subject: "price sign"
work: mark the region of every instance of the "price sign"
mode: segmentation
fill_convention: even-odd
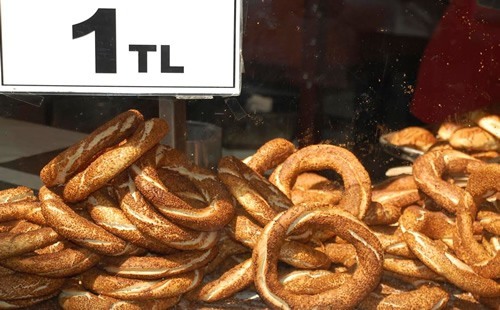
[[[1,38],[0,53],[1,79],[0,92],[63,93],[165,95],[238,95],[241,87],[240,48],[241,0],[63,0],[0,0]]]

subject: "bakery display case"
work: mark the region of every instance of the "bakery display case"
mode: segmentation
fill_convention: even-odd
[[[166,91],[150,81],[126,90],[117,83],[115,92],[66,91],[63,78],[59,90],[26,91],[24,83],[15,90],[9,45],[12,0],[0,0],[2,29],[0,105],[0,308],[41,309],[386,309],[496,309],[500,307],[499,201],[500,195],[500,7],[496,1],[476,0],[429,1],[409,0],[260,0],[220,1],[216,10],[227,12],[233,32],[221,21],[206,26],[218,34],[194,47],[209,50],[203,63],[234,74],[231,87],[216,85],[226,77],[212,72],[214,82],[191,87],[174,80]],[[131,56],[138,77],[150,78],[153,66],[182,80],[189,72],[188,56],[175,53],[181,42],[146,45],[132,38],[126,52],[114,58],[116,80],[131,81],[121,77],[123,55]],[[112,68],[97,62],[110,55],[107,45],[99,55],[98,40],[123,43],[120,32],[101,32],[115,16],[120,31],[120,10],[99,8],[93,16],[83,11],[73,23],[73,42],[84,45],[87,34],[96,31],[95,79],[87,82],[94,88]],[[187,22],[180,17],[177,32],[193,35],[207,30],[181,32]],[[217,37],[228,35],[236,40],[228,45]],[[203,81],[210,74],[197,73],[197,81]],[[220,59],[210,52],[221,47]],[[193,7],[177,4],[195,15]],[[88,67],[83,59],[77,69]],[[60,2],[44,0],[47,6]],[[228,48],[238,56],[223,53]]]

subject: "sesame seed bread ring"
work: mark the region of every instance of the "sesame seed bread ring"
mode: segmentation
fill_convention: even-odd
[[[431,309],[436,310],[441,309],[445,309],[450,298],[448,293],[442,288],[438,286],[423,285],[413,290],[400,292],[387,295],[379,294],[375,292],[370,293],[368,297],[359,305],[359,310],[377,309],[381,310],[404,309]]]
[[[470,152],[470,155],[475,158],[485,162],[497,162],[498,164],[500,157],[500,152],[496,151],[481,151],[477,152]]]
[[[313,145],[302,148],[290,156],[283,163],[279,169],[275,169],[269,180],[290,198],[292,188],[299,174],[310,171],[332,170],[338,173],[342,177],[344,188],[343,196],[337,206],[353,214],[361,220],[365,215],[370,202],[371,190],[371,183],[370,178],[363,166],[356,157],[348,150],[337,146],[324,144],[322,145]]]
[[[179,302],[180,296],[150,300],[139,301],[135,300],[127,300],[117,299],[103,295],[97,295],[87,290],[77,283],[69,283],[71,284],[65,285],[58,297],[58,302],[62,309],[69,310],[75,309],[84,310],[105,309],[128,310],[140,310],[144,309],[159,310],[171,308]]]
[[[133,134],[125,143],[114,148],[100,155],[83,170],[71,178],[64,187],[63,196],[66,201],[73,202],[81,201],[93,192],[104,186],[112,179],[120,173],[125,170],[145,153],[159,143],[168,131],[168,124],[162,119],[156,118],[152,118],[140,124]]]
[[[190,205],[195,208],[201,209],[206,207],[207,203],[206,199],[203,195],[190,180],[186,177],[177,172],[166,169],[161,168],[157,170],[158,176],[162,183],[167,187],[169,191],[183,200]]]
[[[374,190],[372,193],[372,201],[363,220],[367,225],[385,225],[397,223],[400,216],[402,208],[410,205],[415,204],[421,200],[421,199],[418,189],[410,189],[408,190]]]
[[[422,151],[427,151],[437,140],[433,133],[426,129],[421,127],[414,126],[410,126],[402,129],[391,134],[387,135],[387,141],[393,145],[402,146],[407,146],[416,148]]]
[[[293,204],[297,204],[305,202],[318,202],[332,204],[338,204],[342,196],[342,186],[336,182],[334,182],[319,174],[307,172],[299,175],[292,189],[291,198]]]
[[[498,139],[500,139],[500,118],[498,115],[486,113],[487,112],[479,110],[470,113],[470,117],[478,126],[487,131]]]
[[[0,264],[13,270],[26,273],[35,274],[46,277],[59,278],[77,275],[89,269],[99,262],[100,256],[87,249],[79,247],[69,247],[57,252],[44,254],[25,256],[18,256],[2,260]]]
[[[449,252],[447,247],[439,240],[433,240],[419,230],[425,226],[422,220],[416,220],[420,217],[415,218],[414,214],[407,212],[411,208],[407,208],[400,218],[400,227],[406,242],[414,254],[428,267],[436,273],[440,275],[456,286],[475,295],[487,297],[496,297],[500,296],[500,284],[491,279],[485,278],[479,275],[468,265]]]
[[[500,214],[490,211],[483,211],[483,210],[478,212],[477,216],[477,220],[478,220],[483,229],[495,235],[500,235]]]
[[[160,144],[156,149],[151,150],[151,152],[143,157],[137,164],[132,165],[131,170],[137,187],[145,197],[155,205],[156,209],[166,217],[179,224],[192,229],[204,231],[216,231],[221,229],[230,221],[234,214],[234,209],[233,200],[230,194],[214,173],[210,170],[199,167],[189,162],[186,155],[175,149]],[[207,207],[200,209],[194,208],[177,196],[169,191],[159,178],[156,168],[164,168],[175,171],[189,179],[200,191],[208,203]]]
[[[2,223],[7,228],[6,232],[17,233],[23,233],[32,231],[37,230],[44,227],[40,225],[26,221],[27,220],[13,220],[15,221],[10,221]]]
[[[419,193],[417,189],[409,189],[407,190],[374,190],[372,193],[372,200],[381,204],[388,204],[393,205],[400,208],[406,206],[417,203],[421,198]]]
[[[434,281],[445,281],[445,279],[431,270],[423,263],[417,259],[409,259],[386,254],[384,258],[384,269],[391,272],[405,276],[421,279],[424,279]]]
[[[4,190],[0,190],[0,205],[6,203],[8,203],[20,201],[26,201],[24,200],[32,201],[36,200],[36,196],[34,194],[33,190],[25,186],[18,186],[18,187],[6,189]]]
[[[201,283],[203,276],[202,272],[198,270],[157,280],[143,280],[119,277],[110,275],[93,267],[81,275],[82,284],[87,289],[93,292],[119,299],[140,300],[147,300],[159,298],[168,298],[177,296],[185,293],[193,289]]]
[[[111,257],[104,258],[99,267],[110,274],[122,277],[140,279],[158,279],[179,274],[198,269],[208,264],[217,254],[218,249],[216,246],[203,251],[182,251],[177,253],[161,256],[154,256],[150,255],[142,256],[133,256]]]
[[[41,203],[37,201],[24,200],[4,204],[0,205],[0,222],[15,220],[26,220],[39,225],[45,225],[46,222],[41,211]]]
[[[362,220],[368,225],[388,225],[393,224],[397,222],[401,214],[401,208],[390,204],[383,204],[376,202],[372,202],[369,207],[365,216]]]
[[[408,247],[404,239],[403,235],[398,226],[371,226],[372,231],[377,237],[381,243],[385,253],[402,257],[409,258],[415,258],[415,256]]]
[[[454,244],[453,240],[456,233],[456,224],[454,220],[440,211],[430,211],[418,206],[410,206],[405,209],[400,220],[400,228],[409,226],[414,230],[418,231],[433,240],[439,240],[444,243],[447,247],[454,248]]]
[[[55,291],[54,293],[38,297],[22,299],[12,300],[0,300],[0,309],[31,309],[31,307],[36,305],[37,306],[43,302],[49,300],[58,295],[59,291]]]
[[[437,132],[437,136],[440,140],[447,141],[448,141],[452,135],[455,131],[464,127],[464,125],[452,122],[446,121],[442,123],[441,124]]]
[[[253,266],[252,259],[247,259],[225,272],[218,278],[212,281],[203,284],[186,294],[186,298],[190,300],[198,300],[208,302],[215,302],[227,298],[248,287],[253,283]]]
[[[480,275],[487,278],[500,278],[500,254],[496,251],[492,255],[484,246],[484,245],[477,242],[474,235],[473,226],[475,216],[477,209],[474,200],[470,194],[466,192],[463,198],[460,202],[457,208],[457,217],[456,224],[457,232],[454,236],[454,248],[456,255],[473,269]]]
[[[462,152],[454,150],[441,150],[426,153],[418,157],[413,164],[413,174],[415,182],[421,191],[427,195],[441,207],[454,214],[457,205],[463,194],[463,190],[457,186],[449,183],[442,179],[445,173],[461,171],[465,172],[468,164],[478,160]]]
[[[279,250],[279,260],[297,268],[306,269],[327,268],[331,265],[328,256],[324,253],[315,249],[311,246],[303,243],[292,240],[285,240],[282,246]],[[254,223],[246,216],[238,214],[231,222],[228,231],[233,238],[248,247],[254,249],[259,239],[262,234],[263,228]]]
[[[129,220],[142,232],[147,235],[170,247],[181,250],[201,250],[210,248],[216,245],[219,237],[219,232],[201,232],[178,226],[170,221],[159,213],[149,203],[136,188],[134,183],[127,173],[122,175],[115,180],[114,185],[118,195],[120,203],[120,207]]]
[[[45,247],[33,251],[33,253],[38,254],[45,254],[54,253],[62,250],[66,248],[68,248],[68,246],[72,245],[74,245],[69,242],[70,241],[62,240],[54,243]],[[27,255],[31,255],[33,254],[29,254]]]
[[[40,190],[40,197],[42,201],[42,212],[47,222],[47,224],[61,235],[79,245],[90,249],[100,254],[109,255],[122,255],[128,253],[132,253],[137,250],[137,247],[110,233],[98,225],[88,220],[77,213],[67,205],[60,198],[46,199],[47,197],[51,197],[52,194],[44,194],[51,191],[43,187]]]
[[[467,171],[469,174],[469,176],[465,190],[471,194],[477,202],[482,202],[488,197],[500,192],[500,164],[496,163],[491,163],[489,164],[481,162],[471,162],[467,167]]]
[[[324,245],[323,250],[333,264],[340,264],[346,267],[351,267],[355,265],[357,261],[356,250],[352,244],[344,243],[339,243],[329,242]]]
[[[457,232],[454,236],[455,250],[457,256],[468,264],[477,272],[481,275],[488,278],[500,278],[500,254],[495,253],[491,255],[484,246],[478,243],[474,236],[474,224],[478,211],[478,207],[485,198],[493,193],[500,193],[500,164],[494,164],[474,163],[468,166],[468,170],[470,173],[466,189],[457,207],[456,218],[456,224]]]
[[[60,290],[66,279],[62,278],[51,278],[21,273],[13,273],[15,274],[4,275],[0,277],[0,284],[0,300],[13,300],[35,298],[52,294]]]
[[[500,150],[500,140],[485,130],[480,127],[466,127],[456,130],[451,136],[449,140],[450,145],[454,148],[458,149],[462,149],[468,151],[493,151]]]
[[[353,308],[363,300],[378,284],[382,274],[383,258],[382,248],[377,238],[364,224],[349,213],[339,209],[325,206],[319,211],[318,206],[301,204],[295,206],[280,214],[267,225],[253,252],[253,258],[255,274],[254,281],[260,296],[269,306],[275,309],[308,309],[318,307],[328,307],[334,309],[346,309]],[[334,231],[341,238],[354,245],[358,256],[358,266],[351,277],[342,286],[313,295],[303,294],[295,294],[289,291],[279,282],[277,269],[278,255],[278,250],[289,232],[294,230],[298,226],[303,225],[306,221],[310,225],[323,226]]]
[[[243,163],[242,161],[233,156],[225,156],[219,161],[218,170],[218,175],[220,179],[226,186],[239,203],[260,225],[264,226],[280,212],[285,210],[293,205],[289,198],[285,195],[276,187],[266,179]]]
[[[385,190],[389,191],[418,189],[418,187],[414,180],[413,176],[411,175],[401,175],[403,176],[398,176],[389,178],[386,180],[374,185],[374,191],[381,190]]]
[[[106,190],[102,189],[91,194],[86,201],[87,205],[87,209],[94,222],[114,235],[135,245],[156,253],[169,254],[175,251],[174,249],[141,232],[126,216],[124,212],[119,208],[118,203],[113,200],[106,192]]]
[[[250,252],[250,250],[246,247],[232,239],[224,233],[221,237],[217,245],[219,250],[216,256],[213,260],[208,263],[204,270],[207,275],[213,272],[222,264],[233,255],[236,255]]]
[[[120,207],[129,220],[141,231],[152,238],[175,249],[184,250],[201,250],[210,248],[217,244],[219,236],[219,232],[202,232],[179,226],[169,220],[159,213],[143,196],[137,189],[131,177],[127,174],[122,177],[118,178],[115,183],[115,188],[118,194],[120,203]]]
[[[16,272],[12,270],[2,266],[0,266],[0,277],[4,275],[13,274]]]
[[[262,175],[267,171],[276,167],[284,161],[292,154],[296,151],[296,149],[293,143],[285,139],[281,138],[276,138],[267,142],[260,146],[254,154],[244,160],[245,164],[259,174]]]
[[[437,140],[433,133],[426,129],[421,127],[414,126],[410,126],[402,129],[391,134],[387,136],[388,142],[394,145],[401,146],[409,146],[417,148],[423,151],[427,151]]]
[[[34,251],[35,250],[49,245],[61,239],[61,236],[51,228],[47,227],[46,227],[24,232],[6,232],[0,233],[0,259],[16,256]]]
[[[120,114],[99,127],[82,140],[66,149],[55,157],[45,166],[41,169],[40,176],[43,183],[48,187],[64,184],[68,179],[88,165],[94,157],[96,155],[107,148],[117,144],[131,135],[143,120],[142,114],[135,110],[130,110]]]
[[[336,288],[342,285],[352,277],[349,273],[339,272],[333,272],[326,270],[295,270],[280,277],[279,281],[285,288],[287,290],[295,294],[307,294],[312,295]]]

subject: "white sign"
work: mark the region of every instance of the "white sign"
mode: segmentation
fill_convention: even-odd
[[[238,95],[241,88],[240,45],[241,0],[22,0],[0,0],[1,28],[1,79],[0,92],[127,94],[152,95]]]

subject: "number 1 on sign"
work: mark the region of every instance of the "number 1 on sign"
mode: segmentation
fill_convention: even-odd
[[[90,18],[80,23],[73,25],[73,39],[80,38],[95,31],[95,67],[96,73],[116,73],[116,9],[100,8]]]
[[[77,39],[95,31],[95,73],[117,73],[116,46],[116,10],[108,8],[99,8],[91,17],[84,21],[73,25],[73,39]],[[141,45],[131,44],[128,51],[138,52],[138,71],[141,73],[147,72],[147,64],[148,52],[156,52],[156,45]],[[170,45],[161,45],[161,73],[184,73],[184,66],[170,66]]]

